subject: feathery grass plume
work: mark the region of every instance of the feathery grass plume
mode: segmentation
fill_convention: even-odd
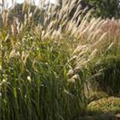
[[[103,40],[104,40],[105,36],[106,38],[107,33],[105,33],[97,40],[99,41],[97,41],[91,46],[94,47],[98,44]]]

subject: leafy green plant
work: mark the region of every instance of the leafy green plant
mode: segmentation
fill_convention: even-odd
[[[118,97],[119,93],[120,89],[119,90],[120,86],[119,82],[120,66],[120,62],[119,57],[109,56],[107,58],[107,55],[104,59],[103,57],[99,62],[94,65],[91,71],[92,71],[92,75],[95,76],[92,78],[96,81],[94,82],[98,82],[99,89],[100,89],[110,95],[117,95]]]

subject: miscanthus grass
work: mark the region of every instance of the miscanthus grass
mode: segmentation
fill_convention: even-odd
[[[99,88],[108,93],[109,94],[119,94],[119,77],[118,77],[120,69],[119,67],[119,58],[120,21],[114,19],[106,19],[96,18],[92,17],[92,10],[88,11],[87,12],[87,8],[81,11],[80,1],[75,0],[71,1],[67,0],[63,2],[61,7],[56,5],[50,6],[45,9],[33,6],[25,2],[23,5],[15,5],[14,7],[15,9],[4,10],[0,16],[1,25],[0,26],[0,114],[1,120],[68,120],[79,119],[79,117],[85,115],[85,110],[87,103],[87,96],[88,96],[92,86],[91,83],[99,83]],[[72,16],[70,12],[73,12],[73,8],[77,8],[76,9]]]

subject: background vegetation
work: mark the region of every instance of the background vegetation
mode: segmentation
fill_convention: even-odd
[[[96,0],[80,0],[79,2],[79,6],[80,4],[82,5],[81,8],[83,9],[87,7],[89,9],[87,10],[92,9],[93,9],[93,13],[92,14],[96,17],[109,18],[116,17],[114,18],[119,18],[120,16],[120,1],[118,0],[98,0],[100,1]],[[60,5],[62,5],[62,0],[59,0]],[[74,6],[74,10],[76,10],[76,6]]]
[[[120,4],[119,6],[120,1],[118,0],[98,0],[100,1],[96,0],[87,0],[88,4],[95,10],[95,13],[97,17],[101,17],[100,16],[104,18],[108,17],[111,18],[113,17],[118,18],[120,17]]]

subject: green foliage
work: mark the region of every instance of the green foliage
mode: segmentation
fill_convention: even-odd
[[[87,7],[88,9],[87,10],[93,9],[94,13],[93,11],[93,15],[97,17],[108,18],[113,18],[111,17],[119,18],[120,16],[120,1],[118,0],[79,0],[79,2],[77,0],[76,3],[74,1],[74,4],[76,4],[73,8],[73,11],[75,11],[77,7],[75,6],[79,3],[79,6],[81,3],[81,8],[82,10],[86,8]],[[62,0],[59,0],[60,5],[62,5]],[[71,12],[70,17],[71,19],[72,13],[73,13],[75,12]]]
[[[95,77],[94,76],[95,81],[99,83],[99,85],[100,89],[109,94],[110,95],[117,95],[117,97],[120,93],[119,94],[120,88],[120,83],[119,85],[120,78],[119,80],[120,68],[120,62],[119,58],[116,58],[115,56],[115,58],[111,56],[112,57],[107,57],[102,59],[99,63],[94,66],[92,72],[93,76],[96,75]],[[99,74],[97,75],[95,74]]]
[[[113,17],[118,18],[120,15],[120,11],[119,0],[88,0],[88,3],[92,6],[95,11],[94,11],[96,15],[96,16],[100,17],[100,16],[104,18],[109,17],[107,18],[112,18]]]
[[[116,45],[112,47],[108,50],[109,51],[104,52],[101,56],[97,57],[91,61],[90,62],[89,67],[88,69],[90,74],[88,75],[89,77],[88,79],[90,80],[93,86],[94,90],[102,91],[108,94],[108,95],[119,96],[120,94],[120,86],[119,82],[120,80],[119,76],[120,72],[120,63],[119,48],[117,50],[117,45]]]
[[[32,20],[35,26],[36,25],[40,23],[43,24],[43,14],[45,14],[45,11],[44,10],[40,10],[39,8],[34,5],[30,5],[26,3],[27,4],[22,5],[24,4],[17,4],[11,9],[10,9],[8,17],[9,21],[8,20],[9,24],[12,24],[14,20],[15,17],[19,19],[18,20],[21,22],[24,22],[26,18],[27,18],[28,18],[30,14],[33,14],[32,16]],[[33,13],[34,11],[34,14]],[[25,16],[26,14],[26,17]]]

